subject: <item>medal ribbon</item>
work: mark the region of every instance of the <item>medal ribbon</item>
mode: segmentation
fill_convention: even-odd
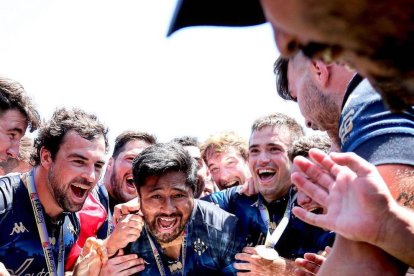
[[[161,276],[165,276],[166,274],[162,259],[151,237],[150,238],[150,233],[147,229],[147,234],[150,245],[153,253]],[[186,255],[187,235],[187,229],[185,230],[182,246],[181,260],[182,258],[182,275],[184,275],[184,271]]]
[[[258,205],[261,216],[268,230],[265,242],[266,247],[269,247],[274,248],[287,226],[290,218],[291,210],[291,204],[295,201],[296,197],[296,194],[292,196],[289,196],[289,200],[286,207],[283,217],[276,228],[272,233],[270,232],[271,228],[271,222],[268,209],[267,208],[264,204],[262,200],[259,200],[259,204]]]
[[[31,170],[30,173],[26,174],[26,183],[31,203],[35,217],[38,230],[49,274],[55,276],[60,275],[64,275],[64,252],[63,229],[63,225],[60,226],[59,242],[58,265],[58,270],[56,270],[56,264],[54,259],[52,247],[49,240],[49,236],[46,225],[43,213],[43,208],[40,201],[35,185],[34,176],[34,170]]]

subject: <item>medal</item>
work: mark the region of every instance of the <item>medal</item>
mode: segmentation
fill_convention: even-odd
[[[255,249],[258,255],[264,259],[271,261],[273,261],[279,258],[279,256],[276,250],[270,247],[268,247],[264,245],[259,245],[255,247]]]

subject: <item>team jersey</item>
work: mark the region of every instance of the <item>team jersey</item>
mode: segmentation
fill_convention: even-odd
[[[414,123],[414,109],[411,107],[403,112],[393,113],[385,106],[380,96],[369,83],[368,80],[362,80],[361,82],[348,88],[344,101],[340,121],[339,134],[341,142],[341,152],[354,152],[374,165],[391,164],[397,164],[414,165]],[[354,83],[359,78],[358,75],[353,80]]]
[[[261,202],[266,205],[269,212],[270,221],[276,225],[279,223],[284,215],[289,199],[296,193],[291,188],[288,193],[281,198],[270,203],[266,203],[262,196],[259,194],[251,196],[247,196],[239,192],[241,187],[237,186],[210,195],[202,199],[218,204],[223,209],[235,215],[238,217],[240,226],[238,230],[240,234],[244,236],[244,241],[247,246],[254,246],[264,244],[267,235],[268,229],[260,213],[259,206]],[[334,233],[305,223],[296,217],[291,213],[288,225],[287,226],[275,247],[280,256],[290,259],[294,259],[298,257],[303,257],[304,253],[310,252],[317,253],[325,249],[326,246],[331,246],[334,239]]]
[[[185,259],[175,263],[166,256],[162,254],[162,250],[155,238],[144,229],[141,234],[138,240],[130,245],[126,250],[126,254],[135,253],[146,261],[145,270],[139,273],[139,275],[161,275],[157,261],[153,253],[150,240],[151,239],[155,247],[160,254],[160,261],[165,271],[165,275],[195,275],[199,276],[206,275],[236,275],[236,271],[233,266],[235,258],[235,254],[241,251],[243,244],[240,243],[237,237],[238,231],[236,217],[207,202],[201,201],[195,199],[193,211],[186,229],[185,248],[180,258],[185,254]]]
[[[0,260],[5,266],[11,275],[47,275],[48,271],[39,234],[27,188],[20,178],[20,174],[14,174],[0,178]],[[54,224],[43,211],[45,217],[46,225],[49,235],[49,240],[53,247],[53,254],[56,263],[58,259],[60,228],[63,222],[63,231],[65,250],[65,257],[73,245],[79,232],[79,226],[73,213],[64,213]]]

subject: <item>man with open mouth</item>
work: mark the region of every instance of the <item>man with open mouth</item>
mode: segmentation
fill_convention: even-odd
[[[0,259],[12,275],[38,275],[42,274],[57,275],[63,275],[66,256],[77,237],[79,233],[79,224],[74,212],[80,211],[88,195],[99,179],[105,162],[105,155],[108,149],[107,130],[105,126],[99,122],[96,116],[85,112],[79,109],[68,109],[62,108],[56,110],[49,121],[42,125],[35,141],[35,151],[32,157],[34,167],[29,173],[9,175],[0,179]]]
[[[146,261],[145,268],[140,275],[235,275],[236,271],[233,266],[235,254],[241,250],[242,245],[236,237],[237,231],[237,218],[214,205],[207,202],[194,199],[194,193],[197,182],[197,165],[195,161],[183,147],[176,143],[159,143],[145,149],[133,162],[133,177],[140,198],[141,210],[145,223],[145,227],[138,239],[125,249],[126,254],[136,254]]]
[[[250,180],[251,176],[248,166],[247,159],[247,143],[246,139],[231,131],[227,131],[212,135],[202,144],[201,148],[202,152],[202,156],[206,163],[214,181],[219,188],[221,190],[241,185]]]
[[[332,236],[324,236],[326,232],[322,229],[307,224],[291,215],[290,210],[295,203],[295,193],[290,182],[291,164],[288,157],[288,151],[294,142],[303,136],[303,128],[292,118],[279,112],[258,118],[252,125],[252,131],[249,142],[249,154],[248,158],[250,170],[259,193],[254,195],[246,195],[240,192],[241,188],[235,187],[213,194],[205,199],[215,203],[225,210],[236,215],[240,221],[239,234],[244,237],[248,246],[243,249],[243,253],[237,254],[236,258],[246,263],[236,263],[235,267],[241,271],[249,271],[255,275],[292,275],[294,269],[293,260],[298,257],[303,257],[304,253],[312,252],[316,253],[332,243]],[[270,248],[275,248],[281,257],[270,262],[258,256],[258,252],[251,246],[264,245]],[[268,236],[278,231],[282,232],[280,238],[274,241]],[[288,220],[286,227],[281,227],[283,218]]]

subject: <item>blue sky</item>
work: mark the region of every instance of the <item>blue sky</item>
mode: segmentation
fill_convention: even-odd
[[[162,142],[180,135],[198,136],[201,141],[217,131],[233,130],[247,138],[254,118],[277,110],[291,115],[304,123],[295,104],[285,102],[277,96],[272,69],[273,63],[278,55],[269,24],[246,28],[194,27],[181,30],[167,38],[166,34],[177,0],[73,0],[69,1],[57,0],[2,0],[0,4],[0,27],[1,40],[0,47],[0,74],[20,81],[34,100],[44,118],[48,118],[57,106],[77,106],[97,114],[109,127],[111,140],[120,132],[127,129],[148,131],[157,135]]]

